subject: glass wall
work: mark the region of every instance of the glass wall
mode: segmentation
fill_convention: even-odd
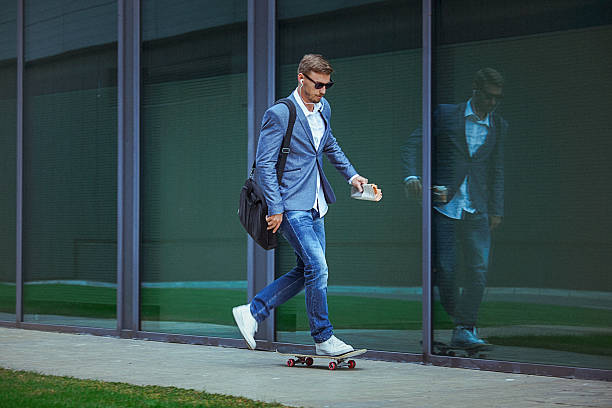
[[[352,2],[350,7],[340,1],[311,4],[307,7],[299,1],[281,0],[277,2],[278,14],[278,98],[287,96],[296,88],[298,63],[305,53],[319,53],[328,58],[334,69],[332,79],[336,84],[325,96],[332,108],[331,128],[339,144],[358,172],[383,190],[383,199],[378,203],[350,199],[350,188],[345,179],[325,160],[325,172],[338,199],[324,218],[326,230],[326,256],[329,269],[328,296],[330,320],[338,337],[356,347],[390,351],[419,352],[421,335],[421,210],[416,200],[406,198],[402,181],[401,147],[407,133],[421,121],[421,1]],[[277,309],[278,341],[312,344],[303,293]],[[281,248],[277,250],[276,269],[278,277],[295,266],[296,258],[292,249],[285,240],[281,240]]]
[[[23,266],[24,282],[24,321],[29,322],[115,328],[116,324],[117,121],[117,5],[115,1],[101,0],[72,1],[58,0],[51,2],[25,1],[24,142]]]
[[[0,5],[0,147],[0,211],[0,225],[4,226],[0,230],[0,320],[15,320],[16,293],[15,280],[16,206],[16,92],[16,40],[17,2],[10,0],[1,0]]]
[[[612,16],[609,1],[533,2],[522,0],[513,2],[491,1],[485,9],[480,1],[439,1],[436,15],[434,79],[435,91],[433,185],[447,188],[438,195],[433,220],[435,278],[439,295],[435,310],[435,340],[458,345],[475,334],[486,343],[480,352],[465,353],[492,359],[610,369],[612,365],[612,277],[607,266],[612,252],[612,222],[604,210],[612,196],[610,185],[612,143],[608,123],[612,113],[612,55],[609,48],[612,37]]]
[[[245,179],[247,148],[247,2],[184,1],[179,3],[166,0],[142,2],[142,22],[141,199],[141,328],[147,331],[241,338],[231,314],[231,307],[245,303],[247,297],[246,268],[246,236],[236,216],[239,188]]]
[[[349,184],[325,159],[325,172],[338,198],[325,217],[329,312],[336,336],[357,347],[389,352],[422,353],[422,193],[432,194],[432,251],[434,354],[612,370],[612,276],[606,266],[612,247],[612,223],[603,210],[612,196],[607,177],[612,171],[612,141],[607,120],[612,114],[612,52],[612,9],[608,0],[567,0],[562,2],[500,1],[433,1],[432,183],[422,185],[422,80],[422,0],[333,0],[306,5],[294,0],[277,0],[277,99],[295,91],[298,62],[307,53],[322,53],[333,65],[335,86],[325,92],[332,109],[332,132],[358,172],[382,188],[382,202],[351,200]],[[247,1],[150,0],[141,2],[140,293],[142,331],[241,339],[230,309],[247,301],[247,237],[236,216],[239,188],[243,184],[248,163],[247,98],[248,83],[261,78],[247,78]],[[111,0],[25,1],[23,160],[23,305],[25,322],[115,329],[117,325],[117,77],[118,2]],[[17,0],[0,0],[0,226],[0,322],[16,321],[17,67]],[[277,342],[312,344],[303,292],[276,310]],[[277,278],[294,267],[297,256],[282,238],[274,260]]]

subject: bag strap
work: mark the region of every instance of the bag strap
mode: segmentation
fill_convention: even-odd
[[[276,168],[278,181],[280,184],[284,170],[288,155],[290,152],[290,146],[292,135],[293,130],[296,119],[296,111],[295,104],[288,98],[284,98],[275,102],[274,105],[281,103],[287,106],[289,110],[289,116],[288,125],[284,136],[282,145],[280,150]],[[251,172],[252,177],[256,166],[256,162],[254,161]]]
[[[279,158],[277,164],[277,176],[279,184],[280,184],[283,174],[288,155],[290,152],[290,146],[292,135],[293,130],[296,119],[296,111],[295,104],[291,100],[287,98],[283,98],[276,102],[284,104],[288,107],[289,111],[289,117],[288,126],[284,137],[282,146],[279,154]]]

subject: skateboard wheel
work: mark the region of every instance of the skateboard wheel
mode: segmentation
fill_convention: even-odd
[[[330,362],[328,366],[330,370],[336,370],[337,366],[337,363],[332,361],[333,362]]]
[[[309,366],[313,365],[313,361],[314,362],[312,358],[311,357],[307,357],[305,361],[306,365]]]
[[[354,369],[356,367],[356,363],[355,360],[349,360],[348,362],[348,366],[350,369]]]
[[[287,361],[287,365],[288,367],[292,367],[295,365],[296,361],[293,359],[288,359]]]

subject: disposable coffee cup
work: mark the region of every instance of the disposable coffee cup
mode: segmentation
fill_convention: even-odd
[[[448,199],[448,190],[446,186],[434,186],[432,187],[433,197],[434,201],[440,203],[446,203]]]

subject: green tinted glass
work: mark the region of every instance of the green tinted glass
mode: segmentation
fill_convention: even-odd
[[[321,3],[309,8],[307,16],[297,1],[278,1],[279,47],[278,98],[287,96],[296,89],[298,63],[305,53],[319,53],[328,58],[334,69],[331,78],[336,84],[324,94],[332,109],[331,128],[342,149],[360,174],[383,190],[383,199],[378,203],[350,199],[350,187],[338,171],[324,158],[325,173],[335,192],[337,202],[331,205],[325,218],[326,238],[326,257],[329,270],[328,291],[329,317],[337,336],[356,347],[390,351],[419,352],[421,335],[421,210],[416,199],[406,197],[402,184],[401,148],[406,134],[421,121],[421,1],[391,1],[384,4],[362,1],[347,7],[336,2]],[[277,338],[281,341],[312,344],[303,292],[277,310]],[[296,266],[296,256],[286,240],[281,240],[281,247],[277,252],[276,269],[278,277]]]
[[[176,4],[168,1],[143,1],[142,16],[143,37],[142,62],[143,71],[141,116],[142,120],[141,175],[141,328],[147,331],[178,333],[223,337],[241,337],[232,319],[231,308],[246,302],[246,236],[236,216],[239,189],[245,178],[247,150],[247,45],[246,2],[219,2],[214,5],[193,0]]]
[[[1,23],[0,28],[0,146],[3,146],[0,150],[0,223],[3,227],[0,231],[0,320],[15,321],[16,293],[15,281],[16,207],[16,107],[16,25],[17,3],[9,0],[2,0],[0,4]]]
[[[606,215],[606,204],[612,195],[609,185],[611,143],[608,122],[612,112],[610,93],[612,55],[609,50],[612,33],[608,1],[592,1],[587,9],[581,0],[562,4],[544,3],[511,2],[493,1],[484,9],[479,2],[441,2],[438,18],[434,70],[435,95],[433,184],[448,188],[447,203],[437,203],[433,218],[434,256],[437,300],[434,311],[435,339],[462,349],[482,341],[489,344],[474,346],[482,352],[456,351],[460,354],[504,360],[612,369],[612,280],[606,266],[612,250],[611,221]],[[504,93],[503,103],[490,95]],[[444,346],[436,350],[445,355]]]
[[[28,322],[116,328],[117,150],[117,3],[112,1],[92,1],[81,3],[58,1],[51,4],[44,2],[25,2],[25,59],[24,86],[23,229],[24,319]]]

